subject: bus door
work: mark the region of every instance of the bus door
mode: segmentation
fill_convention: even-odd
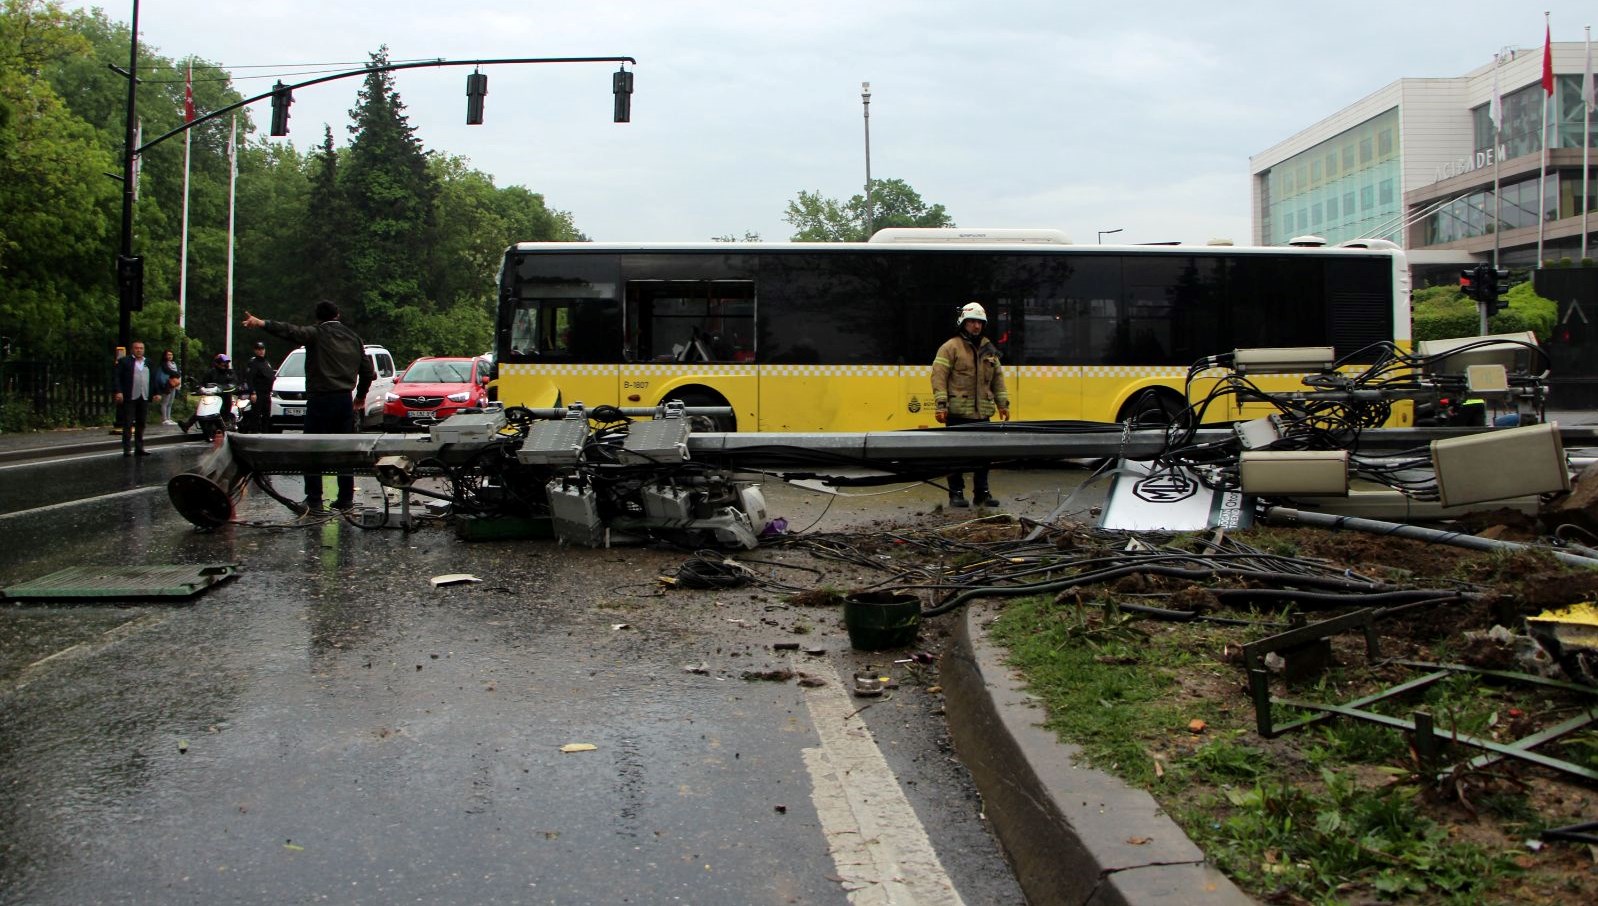
[[[1082,319],[1073,317],[1072,303],[1064,297],[1039,295],[1022,299],[1019,303],[1020,316],[1015,323],[1014,337],[1000,347],[1007,365],[1006,374],[1012,402],[1011,419],[1033,421],[1072,420],[1084,418],[1083,409],[1084,368],[1080,363],[1086,343],[1080,334]]]
[[[671,398],[696,406],[731,406],[735,412],[731,421],[717,420],[719,429],[753,430],[758,420],[758,378],[755,364],[754,281],[713,279],[661,280],[644,279],[627,281],[626,354],[619,375],[622,406],[654,406]]]

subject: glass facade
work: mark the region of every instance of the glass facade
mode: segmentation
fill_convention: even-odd
[[[1398,241],[1402,212],[1402,192],[1399,150],[1399,110],[1395,107],[1337,136],[1285,160],[1261,174],[1261,224],[1265,244],[1285,244],[1294,237],[1312,232],[1334,243],[1357,238],[1383,238]]]
[[[1499,143],[1505,150],[1505,160],[1540,152],[1543,147],[1540,133],[1544,115],[1544,100],[1548,97],[1537,82],[1503,96],[1501,102],[1503,109],[1503,123]],[[1556,76],[1549,121],[1557,139],[1553,145],[1557,148],[1581,148],[1584,118],[1580,75]],[[1489,114],[1490,103],[1474,108],[1474,147],[1477,152],[1487,151],[1493,144],[1493,128]],[[1598,118],[1592,122],[1592,135],[1598,138]]]

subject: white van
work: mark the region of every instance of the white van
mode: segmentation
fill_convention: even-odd
[[[305,389],[306,349],[300,346],[288,354],[279,364],[271,395],[271,425],[274,430],[302,429],[304,423],[306,393]],[[381,425],[383,415],[385,394],[392,390],[396,379],[394,361],[390,352],[380,345],[366,344],[364,348],[371,362],[376,376],[365,398],[364,413],[357,426],[362,430]]]

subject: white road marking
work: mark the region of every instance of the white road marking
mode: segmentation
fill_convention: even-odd
[[[870,732],[860,717],[843,681],[832,666],[807,661],[805,669],[827,681],[823,686],[806,689],[806,701],[821,744],[802,753],[812,781],[812,797],[837,870],[852,904],[862,906],[959,906],[963,903],[936,854],[922,824],[903,793]]]
[[[119,498],[151,494],[157,492],[166,492],[166,484],[161,484],[98,495],[9,513],[0,514],[0,520],[4,520],[41,514],[53,511],[75,507],[88,503]]]

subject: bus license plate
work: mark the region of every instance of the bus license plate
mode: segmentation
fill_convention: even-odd
[[[284,407],[283,412],[286,417],[303,417],[305,413],[305,407]]]

